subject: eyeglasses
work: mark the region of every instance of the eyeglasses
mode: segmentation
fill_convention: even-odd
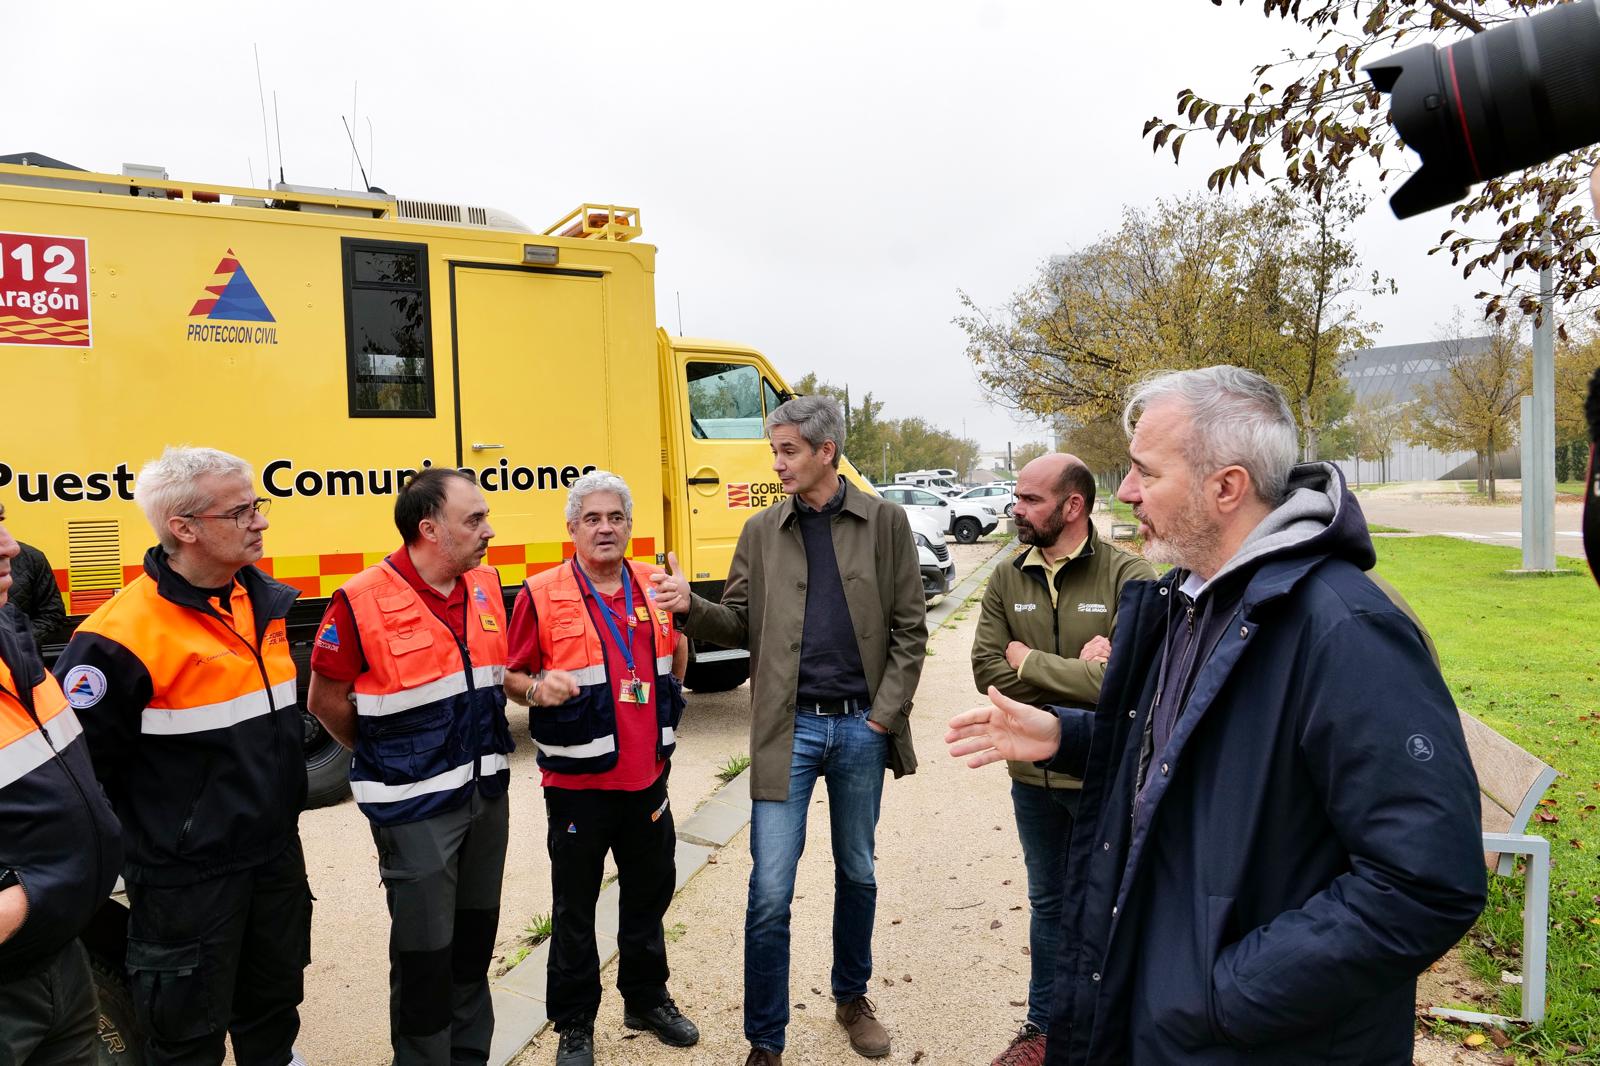
[[[240,529],[247,529],[256,515],[266,516],[270,509],[272,500],[265,498],[256,498],[251,503],[245,504],[220,514],[187,514],[179,516],[192,519],[226,519],[231,521]]]

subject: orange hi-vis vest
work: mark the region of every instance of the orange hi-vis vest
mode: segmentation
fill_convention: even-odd
[[[530,707],[530,731],[537,747],[537,764],[543,769],[566,774],[601,773],[616,766],[618,759],[615,697],[622,678],[608,678],[602,637],[584,601],[583,585],[572,562],[534,575],[526,580],[536,622],[542,667],[571,672],[580,689],[572,699],[556,707]],[[681,685],[672,673],[674,639],[671,618],[644,601],[653,635],[655,663],[635,663],[642,680],[651,673],[658,727],[657,760],[669,758],[675,749],[675,732],[685,706]],[[651,588],[649,576],[660,568],[628,562],[626,566],[641,593]]]
[[[271,859],[293,840],[306,795],[302,717],[285,618],[298,593],[250,566],[237,571],[224,604],[180,578],[158,547],[147,555],[144,573],[90,615],[79,627],[54,668],[68,701],[80,716],[95,762],[95,769],[122,822],[128,852],[126,877],[143,884],[179,884],[253,866]]]
[[[83,929],[109,893],[122,864],[120,828],[94,777],[79,721],[54,677],[42,669],[26,632],[14,631],[0,619],[0,711],[0,867],[14,871],[28,899],[27,915],[21,927],[0,944],[0,981],[36,972]]]
[[[507,656],[505,607],[497,570],[482,566],[463,574],[466,619],[464,643],[437,617],[404,576],[385,560],[365,570],[343,586],[357,629],[366,666],[354,683],[358,738],[351,771],[352,791],[363,813],[376,825],[397,825],[421,820],[466,803],[475,788],[491,798],[505,794],[509,781],[509,753],[514,749],[504,712],[503,674]]]

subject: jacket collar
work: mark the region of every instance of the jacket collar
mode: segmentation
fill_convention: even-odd
[[[852,515],[865,521],[869,516],[865,495],[841,474],[841,482],[844,492],[840,513]],[[780,523],[780,527],[787,527],[799,517],[798,500],[797,496],[788,496],[780,506],[784,509]]]
[[[271,578],[254,566],[245,566],[233,576],[250,597],[252,609],[257,621],[257,628],[263,632],[268,622],[284,617],[301,592]],[[156,582],[158,594],[170,602],[208,614],[216,614],[200,591],[172,569],[166,551],[157,544],[147,551],[143,564],[146,575]]]
[[[1101,538],[1091,520],[1085,543],[1075,561],[1090,557],[1096,553],[1097,545]],[[1025,546],[1012,559],[1012,565],[1021,573],[1031,568],[1025,565],[1032,554],[1033,546]],[[1035,567],[1030,569],[1039,569]]]

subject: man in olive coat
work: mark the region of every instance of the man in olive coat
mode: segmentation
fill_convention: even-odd
[[[837,403],[822,397],[800,397],[779,406],[766,421],[774,467],[788,498],[748,521],[741,534],[719,605],[693,594],[672,558],[671,575],[656,575],[656,605],[675,614],[683,631],[700,640],[750,650],[752,679],[751,872],[745,946],[745,1030],[752,1047],[746,1066],[780,1066],[789,1011],[789,915],[812,790],[819,776],[827,782],[836,878],[832,983],[837,1015],[857,1053],[873,1058],[888,1054],[891,1041],[865,994],[871,973],[871,942],[876,896],[873,851],[885,767],[900,776],[915,769],[908,719],[925,655],[927,632],[919,566],[908,518],[900,508],[848,484],[838,473],[845,427]]]

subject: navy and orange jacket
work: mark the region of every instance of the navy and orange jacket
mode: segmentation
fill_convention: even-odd
[[[537,622],[540,660],[545,670],[557,669],[573,673],[579,688],[573,698],[558,706],[530,708],[530,731],[537,748],[537,762],[541,769],[570,774],[602,773],[615,767],[619,760],[615,694],[621,679],[609,677],[601,636],[585,604],[574,561],[529,577],[525,583]],[[658,728],[656,759],[669,759],[675,750],[676,730],[685,707],[681,684],[671,672],[675,637],[670,621],[651,605],[642,608],[651,618],[656,658],[653,663],[635,663],[641,675],[652,678]],[[650,575],[661,571],[656,567],[630,562],[626,564],[639,588],[650,589]]]
[[[76,713],[69,707],[56,680],[46,672],[18,612],[10,607],[0,610],[0,867],[15,871],[28,901],[27,916],[18,931],[0,945],[0,983],[35,973],[82,930],[113,887],[123,861],[120,827],[94,776]]]
[[[361,810],[375,825],[390,826],[423,820],[467,803],[474,791],[491,798],[505,795],[509,781],[509,754],[515,749],[504,712],[503,674],[507,653],[505,608],[497,571],[481,565],[458,578],[466,584],[464,642],[432,612],[406,578],[387,560],[366,569],[343,586],[356,626],[366,667],[352,686],[357,716],[357,742],[350,783]]]
[[[79,712],[94,768],[123,825],[129,881],[177,886],[254,866],[274,858],[294,838],[306,795],[302,721],[284,618],[299,592],[248,566],[236,573],[227,614],[171,569],[164,551],[156,546],[145,555],[144,573],[84,620],[54,667],[70,705]]]

